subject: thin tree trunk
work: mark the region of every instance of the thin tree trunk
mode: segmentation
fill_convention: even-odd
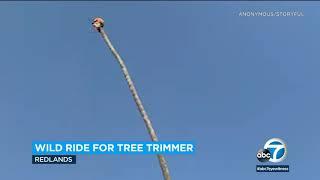
[[[125,64],[121,57],[112,44],[108,36],[102,27],[101,27],[99,31],[105,42],[118,62],[120,66],[128,85],[135,102],[140,113],[143,119],[150,136],[152,141],[154,142],[158,142],[158,138],[152,125],[151,121],[148,116],[139,97],[136,89]],[[165,180],[169,180],[171,179],[167,162],[164,156],[160,154],[157,155],[159,161],[163,176]]]

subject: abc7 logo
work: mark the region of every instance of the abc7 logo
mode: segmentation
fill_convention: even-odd
[[[287,150],[286,145],[282,139],[277,138],[273,138],[269,140],[265,143],[264,149],[260,149],[257,154],[257,159],[261,162],[266,162],[271,161],[269,162],[277,163],[282,161],[286,158],[287,152]]]

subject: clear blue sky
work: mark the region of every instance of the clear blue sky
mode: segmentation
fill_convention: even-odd
[[[0,179],[67,180],[72,179],[145,180],[160,180],[161,176],[156,157],[151,155],[99,155],[78,157],[78,164],[65,166],[31,165],[31,142],[35,140],[149,140],[148,134],[136,109],[118,65],[98,34],[91,27],[91,17],[102,16],[106,21],[106,30],[126,62],[161,140],[189,140],[197,143],[197,152],[193,155],[167,155],[173,180],[249,179],[319,180],[318,158],[313,155],[320,151],[319,134],[320,78],[320,35],[320,3],[266,2],[188,2],[118,2],[87,2],[28,3],[18,2],[12,3],[0,2],[0,84],[0,131],[1,149]],[[259,164],[255,157],[258,150],[271,137],[283,138],[288,144],[288,158],[281,164],[289,164],[292,172],[279,174],[255,173],[255,165]],[[242,10],[298,10],[304,13],[305,17],[239,17],[238,12]]]

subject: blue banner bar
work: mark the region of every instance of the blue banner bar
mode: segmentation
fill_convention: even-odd
[[[67,155],[74,154],[72,155],[83,154],[190,154],[194,153],[195,149],[194,143],[186,142],[102,142],[97,142],[32,142],[32,151],[33,155]]]

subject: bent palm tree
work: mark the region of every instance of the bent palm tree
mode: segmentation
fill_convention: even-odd
[[[152,141],[157,142],[158,138],[152,125],[151,121],[146,112],[143,105],[141,100],[139,97],[136,89],[125,64],[121,57],[112,44],[108,36],[104,30],[103,27],[104,26],[104,22],[102,18],[95,18],[92,24],[101,35],[104,41],[107,45],[116,59],[120,66],[128,85],[135,102],[140,113],[143,119],[147,129]],[[170,180],[169,168],[168,167],[167,162],[163,155],[159,154],[157,156],[159,161],[162,172],[163,175],[165,180]]]

